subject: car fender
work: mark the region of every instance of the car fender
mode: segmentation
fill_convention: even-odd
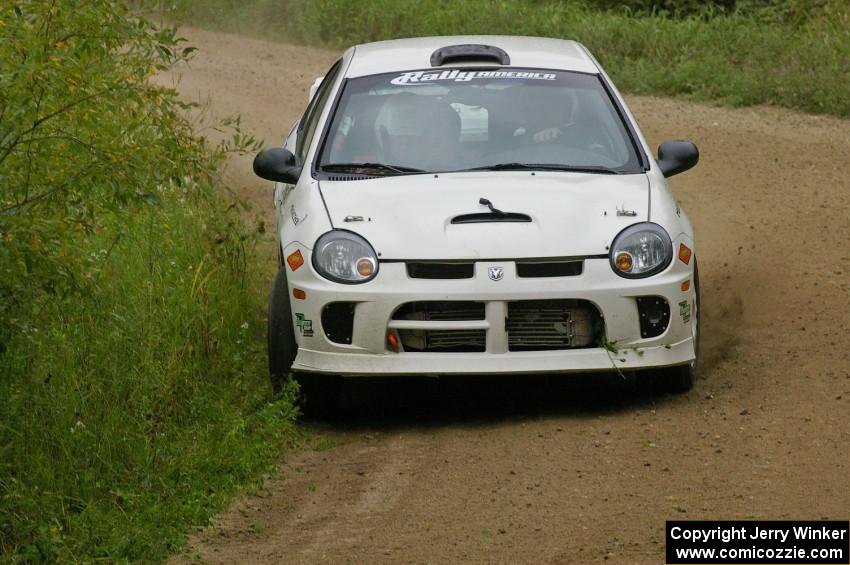
[[[687,245],[695,254],[696,250],[693,245],[694,235],[692,224],[670,189],[660,170],[656,168],[646,173],[649,181],[650,201],[650,211],[649,220],[665,228],[673,241],[684,238],[688,241]]]

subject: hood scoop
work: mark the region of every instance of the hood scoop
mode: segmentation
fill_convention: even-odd
[[[506,212],[486,212],[484,213],[474,213],[458,215],[451,219],[451,224],[458,224],[487,223],[496,222],[532,222],[531,216],[522,213]]]
[[[490,200],[483,197],[479,199],[479,204],[487,206],[490,211],[486,213],[477,213],[465,214],[454,217],[451,221],[452,224],[482,223],[497,222],[531,222],[531,217],[523,213],[505,212],[496,208]]]

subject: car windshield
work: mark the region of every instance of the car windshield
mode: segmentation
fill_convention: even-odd
[[[327,172],[365,172],[380,175],[496,169],[572,170],[595,173],[637,173],[643,170],[630,134],[598,76],[573,72],[530,69],[474,70],[459,68],[374,75],[347,80],[323,144],[318,168]]]

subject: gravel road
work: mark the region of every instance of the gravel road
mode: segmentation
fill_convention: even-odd
[[[279,472],[257,493],[241,497],[208,528],[196,533],[177,562],[244,563],[444,563],[473,562],[596,563],[663,563],[663,532],[666,519],[848,519],[850,510],[850,272],[850,121],[765,107],[730,109],[653,97],[629,96],[627,100],[652,144],[683,137],[697,142],[703,157],[698,167],[670,182],[696,227],[703,287],[704,336],[702,377],[690,393],[677,397],[632,388],[614,378],[526,378],[364,383],[348,386],[344,394],[345,414],[336,421],[307,424],[310,439],[282,452]],[[305,105],[309,85],[333,62],[336,53],[190,29],[184,32],[200,50],[192,65],[181,72],[179,87],[185,98],[207,100],[213,115],[241,113],[244,127],[270,144],[278,143]],[[248,157],[231,161],[228,173],[260,219],[273,224],[269,185],[251,176]],[[270,273],[275,260],[268,251]]]

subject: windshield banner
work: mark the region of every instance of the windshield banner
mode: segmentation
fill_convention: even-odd
[[[503,70],[485,71],[463,71],[455,69],[438,72],[416,71],[403,73],[389,82],[395,85],[403,85],[429,83],[440,81],[466,82],[476,79],[507,79],[556,80],[556,73],[550,73],[531,71],[507,71]]]

